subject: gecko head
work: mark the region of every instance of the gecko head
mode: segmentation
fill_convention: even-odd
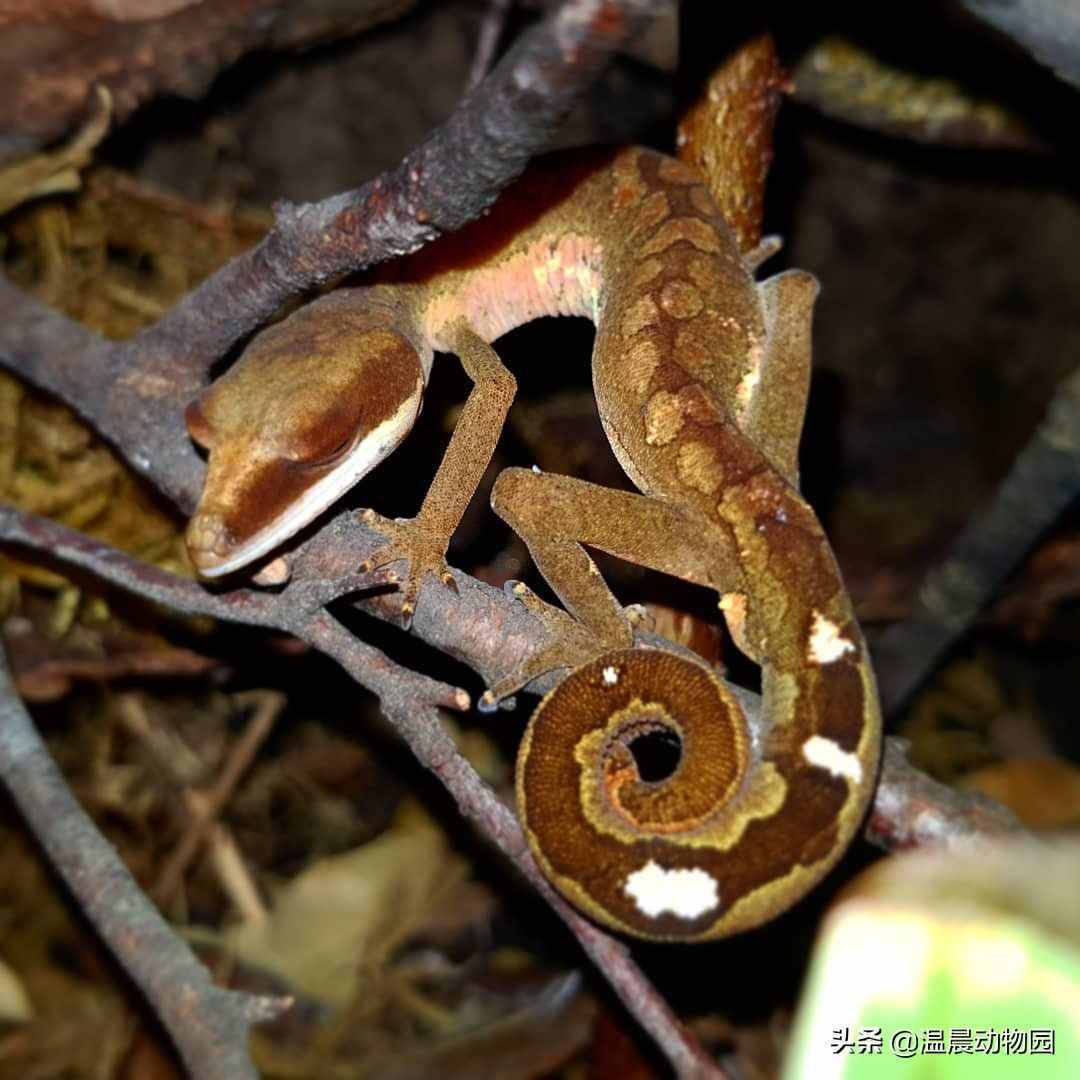
[[[318,516],[389,454],[409,431],[419,410],[425,374],[415,345],[402,333],[362,311],[349,311],[333,294],[301,310],[257,336],[234,366],[188,406],[185,419],[192,438],[209,452],[208,466],[202,494],[186,531],[187,549],[198,572],[205,577],[223,576],[261,558]]]

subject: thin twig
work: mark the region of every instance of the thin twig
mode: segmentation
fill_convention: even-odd
[[[255,624],[295,634],[340,663],[358,683],[373,691],[420,761],[441,778],[465,815],[474,819],[488,837],[516,860],[520,835],[515,822],[507,834],[503,804],[493,816],[485,811],[476,817],[469,784],[483,785],[446,731],[435,731],[407,711],[416,704],[464,711],[470,707],[466,692],[399,666],[376,649],[355,638],[324,611],[300,615],[287,592],[278,595],[239,590],[215,596],[206,592],[201,585],[148,565],[55,522],[9,507],[0,506],[0,542],[18,544],[78,567],[103,580],[183,614],[204,614],[229,621]],[[873,842],[888,848],[966,836],[974,832],[990,834],[1009,827],[1013,820],[997,803],[937,784],[907,762],[899,740],[886,740],[893,748],[886,754],[868,835]],[[479,672],[499,670],[540,645],[542,629],[531,617],[515,621],[513,599],[477,582],[474,597],[468,594],[469,576],[457,575],[461,593],[456,602],[467,607],[463,620],[474,627],[475,634],[456,636],[454,628],[442,628],[442,634],[458,643],[453,655]],[[913,820],[912,800],[933,811],[945,823],[924,837]],[[759,725],[760,697],[735,685],[731,687],[752,726]],[[444,637],[434,634],[422,638],[437,648],[445,648]],[[505,652],[491,642],[512,641]],[[654,635],[646,635],[649,644],[659,644]]]
[[[192,819],[181,841],[166,862],[150,892],[151,897],[162,907],[166,907],[180,884],[187,869],[201,848],[218,816],[230,798],[240,778],[250,765],[286,703],[284,695],[267,690],[246,695],[254,705],[254,710],[239,739],[235,741],[217,778],[207,791],[198,793],[198,811],[192,813]]]
[[[269,922],[270,916],[251,874],[230,831],[216,820],[211,826],[207,838],[209,853],[218,879],[242,922],[249,925],[264,925]],[[197,792],[188,791],[185,800],[189,808],[195,816],[205,811]]]

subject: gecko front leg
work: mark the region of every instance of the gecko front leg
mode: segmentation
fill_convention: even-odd
[[[391,520],[383,518],[368,509],[362,518],[387,538],[387,543],[361,563],[361,572],[369,572],[402,558],[410,563],[407,576],[401,583],[403,623],[409,626],[426,575],[434,573],[446,587],[456,588],[445,558],[447,547],[490,461],[516,391],[516,381],[492,347],[462,321],[457,322],[446,334],[474,386],[463,408],[443,459],[415,518]]]

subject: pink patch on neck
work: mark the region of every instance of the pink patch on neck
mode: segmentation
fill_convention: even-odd
[[[433,347],[446,351],[447,344],[441,332],[444,327],[462,317],[485,341],[493,341],[508,331],[539,317],[565,315],[596,319],[602,282],[602,247],[597,241],[571,232],[556,241],[539,240],[524,250],[468,274],[455,291],[435,295],[424,314],[425,329]]]

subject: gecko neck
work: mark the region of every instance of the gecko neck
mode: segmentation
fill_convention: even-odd
[[[604,282],[604,244],[597,237],[570,230],[560,236],[536,240],[526,247],[509,252],[495,263],[463,276],[451,290],[441,280],[426,287],[420,300],[420,324],[423,337],[435,350],[448,351],[447,329],[462,318],[485,341],[490,342],[520,326],[544,316],[582,316],[598,323]]]

